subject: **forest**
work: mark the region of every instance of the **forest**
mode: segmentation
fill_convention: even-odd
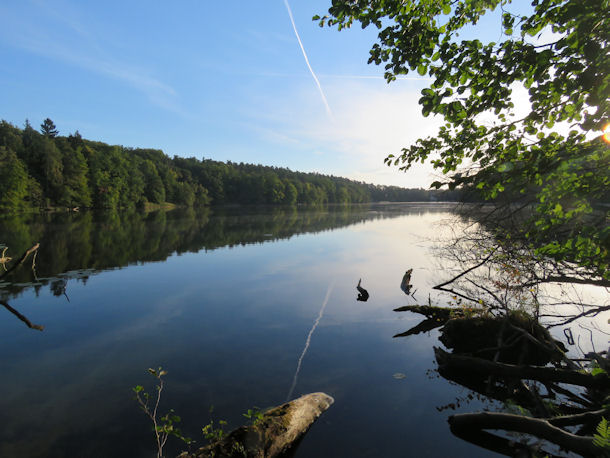
[[[456,191],[409,189],[392,186],[380,186],[322,174],[296,172],[283,168],[175,156],[171,159],[162,150],[124,147],[84,139],[78,131],[67,136],[60,136],[54,122],[47,117],[37,132],[26,119],[24,129],[19,128],[6,121],[0,121],[0,181],[3,185],[0,197],[0,208],[4,211],[19,211],[38,208],[98,208],[111,209],[144,207],[147,203],[158,204],[169,203],[182,206],[203,206],[211,204],[308,204],[456,200],[458,195]]]

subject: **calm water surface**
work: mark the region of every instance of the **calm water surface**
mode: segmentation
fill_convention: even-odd
[[[209,407],[214,405],[214,419],[226,419],[233,428],[245,422],[241,414],[254,406],[263,408],[285,402],[294,383],[294,396],[321,390],[335,397],[335,403],[315,424],[297,450],[296,457],[490,456],[484,451],[450,435],[445,406],[469,395],[466,390],[436,377],[432,345],[439,345],[436,334],[393,338],[419,322],[417,315],[393,312],[394,307],[416,303],[398,288],[405,270],[412,268],[417,300],[425,303],[434,283],[442,276],[430,251],[430,239],[442,231],[451,215],[451,206],[404,204],[306,210],[286,209],[158,212],[145,215],[136,213],[32,216],[0,219],[0,243],[9,247],[7,255],[16,257],[36,242],[42,243],[36,259],[36,278],[27,263],[8,283],[0,284],[0,295],[33,323],[44,326],[44,331],[31,330],[5,308],[0,306],[1,361],[0,456],[15,457],[154,457],[155,447],[150,424],[132,399],[131,387],[140,384],[152,391],[154,381],[145,369],[162,365],[168,372],[161,410],[174,409],[182,418],[183,432],[202,443],[200,428],[210,420]],[[368,302],[356,302],[358,279],[371,295]],[[473,411],[485,406],[477,400],[462,404],[456,411]],[[168,447],[168,457],[179,450]]]

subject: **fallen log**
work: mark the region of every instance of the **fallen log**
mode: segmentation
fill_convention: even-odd
[[[504,413],[486,412],[475,413],[457,414],[449,417],[448,421],[452,432],[458,436],[468,436],[478,431],[492,429],[526,433],[548,441],[566,449],[585,456],[598,456],[601,450],[593,444],[593,437],[587,436],[578,436],[555,426],[545,419],[534,418]]]
[[[231,457],[268,458],[279,457],[292,448],[321,414],[333,404],[334,399],[327,394],[319,392],[308,394],[294,400],[273,408],[263,413],[263,417],[250,426],[243,426],[233,431],[219,441],[199,449],[193,453],[183,452],[177,458]]]
[[[545,367],[524,365],[520,366],[490,361],[480,358],[451,354],[437,347],[434,347],[435,357],[441,371],[457,371],[461,373],[476,373],[484,375],[494,375],[517,379],[537,380],[543,382],[556,382],[592,388],[610,388],[610,378],[605,374],[594,375],[568,370]]]

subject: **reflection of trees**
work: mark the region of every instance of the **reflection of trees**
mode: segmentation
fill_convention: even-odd
[[[239,207],[219,209],[177,209],[170,212],[161,211],[148,213],[130,212],[89,212],[36,215],[30,214],[0,219],[0,239],[13,254],[25,250],[34,242],[40,242],[38,253],[38,281],[33,283],[27,271],[13,271],[10,283],[0,288],[0,297],[12,297],[28,286],[38,288],[51,283],[54,292],[64,294],[63,280],[74,278],[85,281],[92,274],[100,270],[124,267],[139,262],[161,261],[174,254],[268,242],[289,238],[296,234],[331,230],[373,219],[399,216],[408,211],[431,211],[423,208],[387,205],[381,212],[368,211],[372,208],[367,206],[335,206],[304,208],[290,207],[250,208]]]

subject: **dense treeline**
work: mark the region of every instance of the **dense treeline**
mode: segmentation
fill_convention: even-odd
[[[312,173],[293,172],[287,169],[257,165],[178,157],[170,158],[160,150],[122,147],[83,139],[78,131],[68,136],[60,136],[51,119],[46,119],[38,133],[27,120],[23,130],[5,121],[0,122],[0,206],[5,211],[41,207],[63,207],[126,208],[143,206],[147,203],[161,204],[166,202],[187,206],[201,206],[211,204],[291,204],[360,203],[374,201],[409,201],[456,200],[455,193],[374,185],[357,182],[343,178]]]

